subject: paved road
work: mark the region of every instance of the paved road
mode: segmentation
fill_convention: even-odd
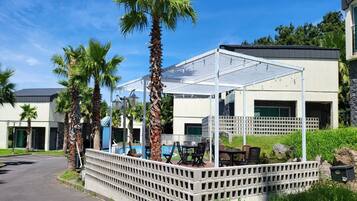
[[[86,194],[67,187],[59,183],[56,179],[57,174],[65,169],[66,165],[66,160],[62,157],[38,156],[28,155],[30,156],[20,156],[5,158],[0,158],[0,162],[6,162],[8,165],[0,169],[0,200],[3,201],[99,201],[87,194]]]

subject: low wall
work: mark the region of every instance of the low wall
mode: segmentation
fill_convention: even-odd
[[[174,201],[180,200],[189,201],[226,200],[262,200],[270,193],[282,192],[287,193],[292,193],[304,190],[308,188],[313,184],[318,181],[319,175],[317,162],[305,162],[253,165],[216,168],[192,168],[158,162],[92,150],[86,150],[86,162],[85,187],[86,189],[119,201],[128,200],[134,200],[147,201],[151,200]]]

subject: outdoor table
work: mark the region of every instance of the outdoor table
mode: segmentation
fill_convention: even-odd
[[[219,153],[222,154],[228,154],[230,158],[230,165],[233,166],[234,164],[234,156],[237,155],[242,155],[244,160],[245,160],[245,157],[246,151],[236,150],[232,149],[229,149],[225,150],[219,150]]]
[[[192,154],[195,152],[195,148],[196,150],[198,146],[196,145],[182,145],[181,147],[182,149],[182,151],[185,155],[186,153],[188,157],[190,154],[192,158]],[[192,161],[188,161],[186,157],[183,162],[185,163],[189,162],[193,162]]]

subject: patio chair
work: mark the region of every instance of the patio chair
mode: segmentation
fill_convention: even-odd
[[[247,165],[258,164],[260,159],[260,156],[261,148],[257,147],[251,147],[249,150],[249,154],[248,158],[244,161],[240,161],[242,162],[237,163],[237,165]]]
[[[164,153],[163,156],[165,157],[166,161],[166,163],[168,163],[172,164],[171,160],[174,152],[176,143],[173,143],[170,153]]]
[[[180,158],[179,162],[177,163],[180,164],[186,164],[187,162],[188,153],[184,153],[182,150],[182,148],[180,144],[180,142],[176,142],[178,151]]]
[[[220,153],[219,154],[219,166],[221,167],[225,166],[229,166],[230,162],[230,158],[228,154]],[[215,160],[214,155],[215,157],[215,147],[216,146],[212,145],[212,159]],[[219,150],[223,150],[225,149],[224,145],[220,145],[219,148]]]
[[[199,166],[203,166],[206,164],[203,161],[204,156],[206,148],[206,143],[204,142],[202,143],[198,143],[198,146],[194,153],[192,154],[192,158],[193,162],[192,166],[196,166],[195,165],[199,167]]]
[[[248,164],[257,164],[259,163],[261,148],[257,147],[251,147],[249,150],[249,155],[247,161]]]
[[[245,156],[246,160],[249,156],[249,151],[251,147],[250,145],[243,145],[242,148],[242,150],[246,152]]]

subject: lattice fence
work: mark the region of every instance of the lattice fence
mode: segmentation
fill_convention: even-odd
[[[295,117],[246,117],[246,134],[267,135],[277,135],[286,134],[300,130],[301,130],[301,118]],[[219,116],[220,128],[220,132],[235,135],[239,135],[243,134],[244,117],[240,116]],[[214,117],[212,116],[209,122],[210,117],[207,117],[202,120],[202,136],[208,137],[209,127],[211,126],[211,131],[213,132],[215,127],[214,124]],[[319,129],[319,118],[306,118],[306,126],[307,130],[315,130]],[[211,122],[211,125],[208,124]]]
[[[175,165],[108,153],[94,150],[87,150],[86,154],[85,175],[85,188],[89,190],[113,199],[119,201],[128,200],[151,201],[155,200],[170,201],[175,201],[179,200],[186,201],[236,200],[261,200],[269,193],[274,193],[278,192],[289,193],[305,190],[318,181],[319,175],[317,162],[305,162],[253,165],[218,168],[194,168]]]

